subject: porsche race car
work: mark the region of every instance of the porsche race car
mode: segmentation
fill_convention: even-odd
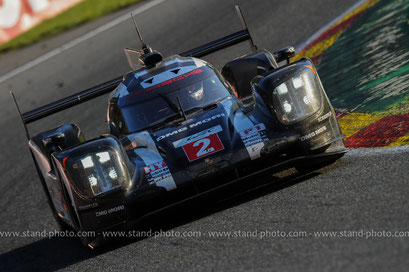
[[[320,166],[334,161],[344,155],[347,150],[334,111],[325,92],[313,63],[306,58],[290,63],[295,51],[291,46],[273,53],[257,49],[252,40],[246,25],[244,29],[184,53],[163,58],[159,52],[153,50],[143,42],[142,50],[126,49],[132,71],[121,77],[20,115],[26,129],[29,147],[42,185],[55,218],[61,228],[68,228],[78,231],[103,231],[131,226],[144,217],[156,211],[243,179],[250,182],[253,175],[273,170],[280,166],[304,168]],[[108,133],[97,138],[85,140],[77,124],[65,124],[33,136],[28,135],[27,124],[86,101],[108,93]],[[200,57],[244,41],[250,41],[252,52],[226,63],[220,71]],[[93,240],[87,240],[87,244],[93,248]]]

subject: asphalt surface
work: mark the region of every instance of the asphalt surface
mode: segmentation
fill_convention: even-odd
[[[316,231],[409,231],[408,201],[409,191],[408,148],[402,148],[386,152],[382,150],[354,151],[332,165],[303,177],[292,169],[255,182],[254,186],[233,189],[226,193],[227,200],[213,199],[171,211],[151,220],[154,229],[178,232],[190,231],[201,232],[201,237],[169,237],[122,240],[108,245],[105,249],[91,251],[82,247],[78,241],[72,239],[35,237],[31,238],[0,238],[0,271],[23,270],[97,270],[176,271],[190,270],[209,271],[273,270],[282,271],[405,271],[408,266],[409,238],[366,237],[318,237]],[[0,83],[1,126],[0,183],[0,231],[52,231],[56,228],[30,158],[23,130],[9,96],[10,88],[14,91],[24,112],[122,74],[128,70],[122,48],[139,46],[129,19],[50,58],[39,64]],[[146,41],[165,55],[184,51],[237,30],[241,27],[231,1],[167,0],[153,8],[137,15],[137,21]],[[256,44],[261,48],[273,50],[292,44],[300,44],[317,30],[357,2],[352,0],[337,1],[333,0],[275,1],[238,1],[244,12]],[[81,127],[88,139],[105,132],[106,96],[43,120],[29,127],[32,133],[73,121]],[[30,47],[0,58],[0,70],[3,74],[108,22],[140,6],[137,5]],[[211,237],[210,231],[228,231],[261,232],[267,230],[284,232],[303,231],[307,237],[296,238],[286,237]],[[207,57],[217,66],[246,52],[247,43],[227,51],[220,52]]]

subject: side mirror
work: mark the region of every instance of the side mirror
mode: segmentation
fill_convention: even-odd
[[[43,139],[43,143],[46,148],[53,152],[62,150],[62,146],[64,145],[65,139],[65,135],[63,132],[59,131],[55,131],[47,136],[47,137]]]
[[[252,83],[251,91],[249,95],[241,98],[242,99],[240,99],[243,104],[245,114],[246,113],[251,111],[255,108],[256,104],[256,101],[255,92],[253,88],[253,84]]]
[[[277,62],[281,62],[282,61],[287,60],[287,63],[290,63],[290,58],[294,57],[295,55],[295,51],[294,47],[290,46],[285,48],[284,48],[274,52],[274,57]]]
[[[250,96],[245,97],[241,99],[241,103],[242,102],[244,107],[247,108],[251,109],[254,108],[255,104],[255,99],[254,95],[250,95]]]
[[[121,135],[117,128],[116,127],[113,123],[114,122],[108,121],[110,133],[111,134],[119,138],[120,138],[120,134]]]

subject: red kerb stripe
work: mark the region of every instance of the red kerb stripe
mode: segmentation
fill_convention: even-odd
[[[409,113],[404,115],[399,115],[387,116],[377,121],[363,129],[347,139],[345,141],[346,146],[351,148],[360,147],[377,147],[386,146],[390,144],[394,141],[403,136],[409,131]]]

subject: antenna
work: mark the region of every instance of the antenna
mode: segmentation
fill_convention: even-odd
[[[27,139],[30,140],[30,136],[25,122],[24,121],[18,104],[14,94],[11,90],[10,93],[10,94],[14,102],[17,112],[24,127]]]
[[[155,66],[155,65],[163,60],[162,56],[159,52],[155,51],[155,53],[150,46],[149,46],[144,42],[138,27],[134,18],[133,14],[131,12],[131,17],[135,27],[135,29],[142,44],[143,55],[139,57],[140,61],[144,64],[146,68],[151,68]],[[131,66],[133,69],[133,64]],[[128,56],[128,60],[129,62],[129,58]]]
[[[257,46],[255,45],[253,41],[249,30],[243,14],[239,5],[235,5],[236,10],[239,17],[243,26],[247,31],[249,35],[249,42],[251,47],[253,51],[255,51],[257,50]]]
[[[133,15],[133,13],[131,13],[131,17],[136,31],[139,38],[139,39],[143,45],[144,46],[145,46],[145,42],[144,42],[138,27],[136,23],[135,19]]]
[[[144,54],[147,54],[152,52],[152,50],[144,41],[142,37],[138,27],[136,23],[135,19],[133,15],[133,13],[131,13],[131,17],[136,31],[139,39],[142,44],[142,48],[144,52]]]

